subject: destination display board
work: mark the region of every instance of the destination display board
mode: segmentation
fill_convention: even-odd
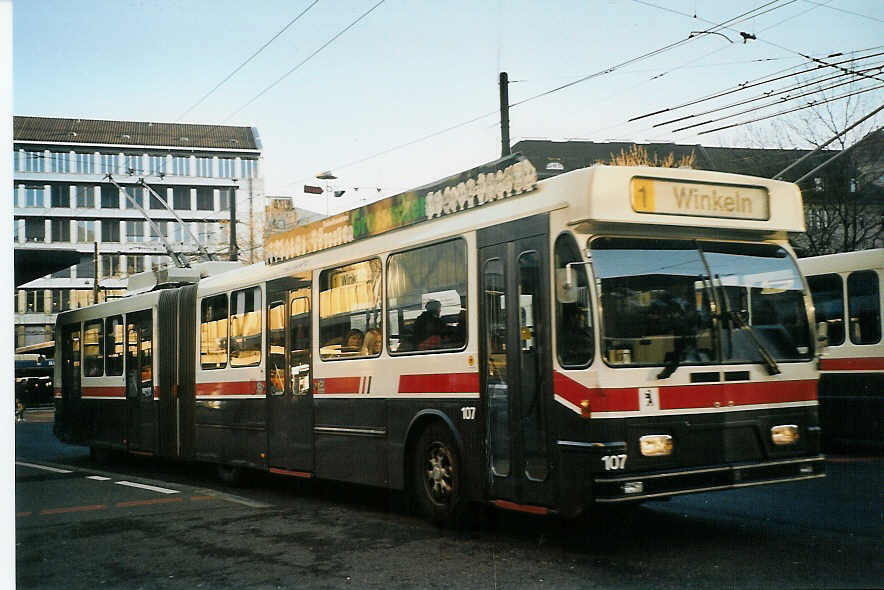
[[[679,181],[666,179],[642,177],[634,177],[631,181],[630,189],[632,209],[639,213],[725,218],[730,219],[765,220],[770,219],[769,193],[765,187]]]
[[[536,190],[537,174],[532,164],[518,153],[397,195],[281,233],[267,236],[264,247],[267,264],[276,264],[313,252],[363,239],[524,193]]]

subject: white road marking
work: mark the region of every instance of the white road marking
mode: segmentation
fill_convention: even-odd
[[[102,476],[94,475],[90,476],[87,476],[87,480],[88,479],[99,481],[108,481],[112,478]]]
[[[173,490],[165,488],[132,482],[126,481],[116,481],[115,484],[138,488],[165,494],[172,494],[181,493],[177,490]]]
[[[52,472],[57,473],[71,473],[74,471],[68,470],[60,469],[52,467],[29,463],[17,461],[14,463],[19,466],[28,467]]]

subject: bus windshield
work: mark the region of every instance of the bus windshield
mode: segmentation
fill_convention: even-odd
[[[591,242],[592,261],[601,307],[602,348],[605,359],[610,365],[662,365],[673,369],[681,364],[765,363],[771,373],[778,372],[776,361],[808,360],[812,354],[801,279],[794,262],[784,249],[775,245],[630,238],[597,238]]]

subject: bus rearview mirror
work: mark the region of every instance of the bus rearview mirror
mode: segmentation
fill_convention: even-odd
[[[556,298],[557,302],[567,304],[576,302],[578,298],[577,280],[576,273],[573,267],[567,266],[566,268],[556,269]]]

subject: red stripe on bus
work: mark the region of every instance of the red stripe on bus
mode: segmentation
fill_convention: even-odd
[[[817,399],[816,380],[794,380],[778,382],[721,383],[703,385],[690,385],[659,387],[660,410],[715,407],[716,402],[721,406],[735,406],[810,401]],[[578,407],[583,400],[589,401],[592,412],[638,411],[638,388],[588,388],[560,373],[554,372],[554,393]]]
[[[503,509],[541,515],[545,515],[549,513],[549,509],[544,507],[528,505],[523,505],[508,501],[502,500],[493,500],[491,503],[495,506]]]
[[[866,358],[825,358],[821,360],[821,371],[856,371],[879,370],[884,370],[884,357],[868,357]]]
[[[256,394],[257,381],[251,381],[235,382],[233,381],[228,381],[224,382],[197,383],[195,387],[196,395],[201,396],[247,395],[252,395]]]
[[[635,411],[639,410],[638,392],[637,388],[588,388],[559,372],[554,372],[554,388],[555,394],[578,406],[585,400],[589,401],[592,412],[629,411]]]
[[[676,409],[714,407],[717,402],[720,406],[737,406],[808,401],[817,399],[816,380],[795,380],[793,381],[771,382],[726,383],[698,386],[682,386],[660,387],[660,409]]]
[[[324,385],[324,389],[323,393],[328,394],[360,394],[361,377],[331,377],[323,379]]]
[[[313,474],[309,472],[287,470],[285,469],[270,467],[269,472],[276,474],[291,476],[308,479],[312,478]]]
[[[399,393],[477,393],[479,389],[479,373],[473,372],[471,373],[453,373],[433,374],[401,375],[399,381]]]
[[[82,388],[82,395],[86,396],[103,397],[121,397],[125,396],[125,388],[122,386],[91,386]]]

